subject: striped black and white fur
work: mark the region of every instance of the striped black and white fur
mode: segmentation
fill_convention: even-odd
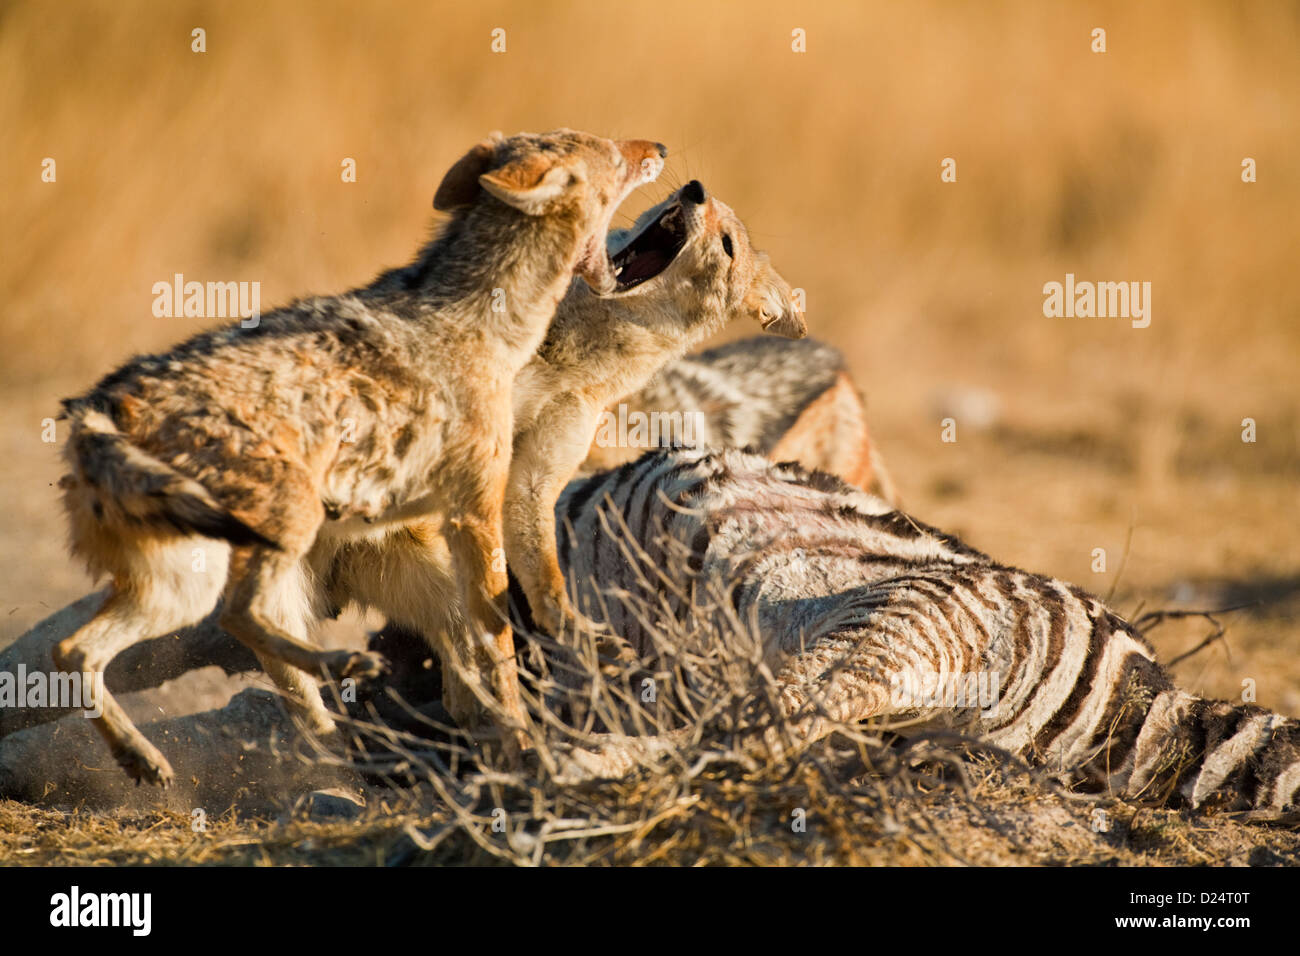
[[[611,410],[616,415],[621,404],[628,413],[679,412],[693,415],[694,434],[678,442],[696,447],[733,448],[750,447],[775,461],[794,460],[809,468],[827,471],[897,505],[898,493],[868,426],[865,403],[844,356],[836,347],[815,339],[792,341],[757,335],[703,351],[666,364],[641,390],[620,400]],[[582,470],[589,473],[618,466],[639,457],[646,447],[604,447],[594,443]]]
[[[1300,778],[1300,722],[1254,706],[1202,699],[1175,688],[1142,635],[1100,600],[1065,582],[1008,567],[831,476],[772,462],[742,451],[681,450],[652,452],[622,467],[569,484],[557,507],[561,560],[580,609],[627,639],[643,658],[664,650],[651,622],[658,616],[691,622],[693,614],[722,615],[753,629],[778,692],[780,707],[805,742],[831,733],[837,723],[884,716],[920,729],[955,724],[1038,765],[1062,769],[1082,789],[1191,808],[1279,810],[1296,805]],[[898,697],[899,675],[929,674],[941,688],[980,672],[998,675],[996,707],[914,706]],[[589,765],[594,771],[633,763],[612,750]]]

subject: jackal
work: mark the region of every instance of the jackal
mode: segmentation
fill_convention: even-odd
[[[812,339],[788,343],[758,335],[694,354],[668,364],[641,390],[619,401],[616,412],[625,419],[668,412],[696,412],[690,441],[681,443],[714,448],[751,448],[775,461],[795,460],[808,469],[829,472],[899,507],[898,491],[868,428],[863,396],[851,377],[844,355],[832,345]],[[669,446],[663,441],[646,445],[594,443],[580,471],[591,473],[632,461],[654,444]]]
[[[766,331],[792,339],[806,335],[806,325],[787,282],[773,269],[766,254],[752,248],[745,225],[728,206],[710,195],[694,180],[640,216],[630,231],[610,236],[610,250],[619,278],[615,294],[601,299],[576,282],[561,305],[537,354],[516,379],[514,393],[515,435],[505,509],[507,563],[527,596],[534,621],[544,630],[556,634],[570,613],[556,553],[555,501],[588,454],[603,410],[612,402],[642,386],[658,369],[736,317],[750,318]]]
[[[598,293],[612,292],[617,281],[605,245],[613,209],[636,187],[658,176],[667,149],[652,141],[615,141],[565,130],[487,139],[470,150],[443,178],[433,204],[451,217],[396,283],[391,274],[343,296],[305,299],[265,316],[256,329],[224,328],[200,334],[164,354],[135,358],[84,395],[63,402],[72,429],[64,452],[71,471],[62,481],[73,552],[113,581],[97,616],[55,648],[55,661],[63,670],[98,673],[123,647],[201,620],[225,592],[222,626],[252,649],[311,729],[324,735],[335,726],[306,670],[360,678],[381,672],[378,654],[321,651],[309,642],[306,628],[321,612],[303,557],[319,542],[389,537],[391,528],[432,515],[441,516],[440,536],[420,538],[388,558],[407,580],[453,581],[455,587],[409,588],[388,616],[422,632],[453,603],[465,627],[441,632],[444,672],[453,674],[447,707],[467,729],[487,710],[495,716],[507,755],[516,752],[522,719],[506,605],[501,516],[509,460],[512,381],[541,341],[556,306],[577,274]],[[106,691],[97,727],[128,775],[166,787],[172,770]]]

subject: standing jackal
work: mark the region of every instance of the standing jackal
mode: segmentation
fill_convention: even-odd
[[[616,293],[603,299],[576,282],[562,304],[537,354],[516,380],[514,392],[515,436],[505,508],[505,532],[508,563],[528,598],[534,621],[545,631],[557,633],[570,612],[556,550],[555,501],[588,454],[605,406],[642,386],[661,367],[736,317],[748,317],[767,332],[794,339],[806,335],[806,326],[787,282],[773,269],[766,254],[752,248],[745,225],[728,206],[710,195],[694,180],[639,217],[631,230],[610,237],[610,250],[619,275]]]
[[[252,649],[311,729],[326,734],[335,726],[308,671],[361,678],[381,671],[379,655],[318,649],[307,640],[308,625],[321,614],[304,557],[318,540],[360,540],[436,514],[444,533],[396,556],[407,578],[454,579],[456,590],[413,589],[390,616],[427,633],[426,619],[445,619],[448,600],[460,607],[464,628],[446,633],[439,651],[449,675],[448,708],[468,729],[487,708],[496,717],[508,755],[517,748],[522,718],[506,605],[501,516],[509,460],[512,380],[540,343],[552,314],[576,273],[602,294],[616,287],[605,236],[613,211],[633,188],[658,176],[666,149],[651,141],[614,141],[563,129],[543,135],[495,136],[471,149],[444,177],[433,204],[451,217],[396,284],[386,278],[346,295],[306,299],[264,316],[256,329],[224,328],[200,334],[164,354],[136,358],[64,406],[72,427],[65,451],[71,473],[62,482],[74,553],[113,580],[104,605],[90,622],[57,646],[54,660],[65,671],[100,672],[123,647],[199,621],[226,592],[222,626]],[[172,769],[105,691],[97,727],[131,777],[167,786]]]

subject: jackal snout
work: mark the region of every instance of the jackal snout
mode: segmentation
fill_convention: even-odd
[[[668,151],[666,146],[661,143],[644,140],[625,140],[616,142],[617,147],[628,167],[629,181],[635,178],[630,187],[655,181],[663,168]]]
[[[611,140],[578,131],[563,129],[544,134],[521,134],[506,139],[496,132],[473,148],[447,172],[434,198],[434,208],[444,211],[461,210],[473,204],[482,191],[530,216],[547,216],[568,221],[575,231],[578,244],[573,274],[581,276],[596,293],[607,294],[615,289],[614,268],[605,250],[607,230],[614,211],[635,188],[655,180],[663,168],[668,149],[662,144],[646,140]]]
[[[624,199],[637,187],[654,182],[663,169],[668,150],[663,144],[645,140],[625,140],[614,143],[617,153],[615,174],[621,173],[621,182],[617,182],[613,197],[606,202],[595,226],[588,234],[574,272],[583,279],[599,295],[608,295],[617,289],[616,271],[607,251],[607,232],[614,212]]]
[[[617,232],[610,237],[610,251],[618,279],[617,294],[656,296],[664,294],[663,283],[648,284],[650,280],[677,275],[687,281],[672,283],[675,295],[684,296],[691,305],[715,309],[719,315],[744,314],[755,320],[764,331],[790,338],[802,338],[807,332],[804,314],[789,283],[774,270],[767,255],[752,247],[745,225],[729,206],[712,196],[700,181],[692,180],[655,206],[643,213],[630,229]],[[687,309],[687,301],[678,304]]]

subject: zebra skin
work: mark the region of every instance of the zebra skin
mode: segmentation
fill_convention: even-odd
[[[655,617],[685,621],[680,634],[721,615],[752,628],[784,713],[804,741],[816,740],[841,724],[884,716],[919,729],[956,725],[1037,765],[1061,769],[1077,788],[1181,807],[1276,811],[1295,806],[1300,785],[1300,721],[1255,706],[1203,699],[1177,689],[1140,633],[1097,598],[1067,583],[1007,566],[832,476],[740,451],[676,450],[653,451],[622,467],[570,483],[557,504],[561,563],[579,609],[625,639],[637,655],[651,661],[665,649],[655,637]],[[587,765],[597,773],[636,762],[613,743]],[[632,747],[643,756],[654,751],[643,742]],[[701,600],[706,591],[726,601]]]
[[[617,415],[621,405],[625,414],[663,412],[694,414],[695,430],[676,444],[700,447],[752,447],[775,461],[796,460],[807,468],[828,471],[897,505],[898,492],[868,427],[865,404],[841,351],[817,339],[788,340],[759,335],[703,351],[669,363],[639,391],[612,406],[610,413]],[[639,457],[649,446],[675,444],[669,440],[642,446],[631,444],[610,446],[595,442],[582,468],[586,474],[615,467]]]

